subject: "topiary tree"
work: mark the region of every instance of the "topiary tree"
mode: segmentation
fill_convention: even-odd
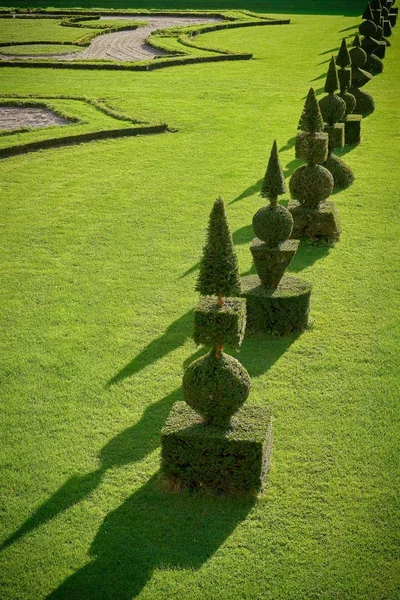
[[[286,191],[283,173],[279,161],[276,141],[274,140],[262,188],[261,195],[270,199],[270,204],[261,208],[255,213],[252,223],[255,236],[250,245],[250,249],[258,275],[248,275],[242,279],[242,294],[247,300],[247,321],[249,330],[266,332],[281,335],[294,331],[302,331],[307,327],[310,304],[311,287],[308,283],[283,274],[294,257],[299,245],[299,240],[289,240],[293,227],[293,218],[288,209],[278,203],[278,196]]]
[[[292,248],[282,248],[282,244],[289,238],[293,228],[293,218],[287,208],[278,204],[278,196],[286,192],[286,188],[283,173],[279,161],[276,139],[273,144],[261,192],[262,197],[269,198],[270,204],[259,209],[254,215],[252,224],[256,237],[252,242],[250,247],[258,274],[263,285],[273,288],[277,287],[288,265],[293,258],[297,247],[292,249],[293,243],[289,244]]]
[[[356,105],[356,101],[353,95],[348,92],[348,90],[351,85],[351,59],[345,38],[343,38],[336,60],[336,65],[339,66],[338,75],[340,91],[339,96],[346,102],[346,110],[343,119],[345,122],[349,114],[353,113]]]
[[[203,255],[201,260],[199,273],[195,289],[203,295],[214,295],[218,297],[218,305],[222,306],[224,302],[223,296],[240,296],[240,279],[237,259],[231,234],[229,228],[222,198],[218,198],[214,204],[209,219],[205,245],[203,249]]]
[[[367,61],[367,54],[361,47],[361,43],[359,35],[356,35],[353,43],[353,47],[350,51],[350,55],[352,64],[352,71],[351,75],[352,79],[352,84],[348,91],[356,98],[356,103],[355,112],[365,117],[371,114],[375,109],[375,104],[371,95],[360,89],[363,86],[372,79],[372,75],[363,69]]]
[[[299,127],[302,131],[314,134],[318,132],[323,130],[324,125],[323,120],[318,104],[314,88],[310,88],[310,89],[307,95],[303,111],[301,115],[299,123]]]
[[[284,176],[279,162],[277,144],[276,140],[274,140],[271,152],[263,182],[260,194],[262,197],[267,198],[273,203],[277,203],[278,196],[284,194],[286,191]]]
[[[345,116],[346,110],[346,102],[335,93],[339,87],[339,80],[334,57],[332,57],[329,66],[324,90],[329,94],[319,101],[319,105],[323,118],[326,123],[325,130],[329,137],[328,148],[328,156],[324,164],[333,176],[335,187],[346,188],[354,182],[354,175],[352,171],[345,163],[345,162],[333,153],[334,148],[343,148],[345,141],[345,126],[343,122],[338,123]]]
[[[288,207],[294,219],[294,228],[291,236],[297,238],[304,236],[311,238],[324,238],[330,241],[337,241],[341,230],[336,210],[332,202],[325,202],[323,209],[322,204],[331,195],[334,185],[334,180],[329,170],[322,166],[328,156],[328,134],[323,131],[324,122],[314,90],[311,88],[307,96],[303,112],[300,121],[300,126],[305,130],[296,136],[296,158],[307,161],[307,165],[300,166],[293,173],[289,182],[289,187],[293,200]],[[330,79],[329,88],[332,84]]]
[[[383,62],[375,53],[381,43],[374,39],[377,33],[377,27],[373,20],[365,20],[360,24],[359,29],[360,34],[364,36],[361,42],[361,46],[367,54],[367,60],[364,66],[364,69],[373,75],[378,74],[383,72]]]

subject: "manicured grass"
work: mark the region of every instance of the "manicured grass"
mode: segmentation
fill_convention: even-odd
[[[93,33],[93,29],[87,28],[66,27],[59,24],[61,20],[44,18],[24,19],[18,18],[14,19],[6,18],[0,19],[0,43],[13,42],[36,42],[40,41],[59,42],[74,42],[87,34]]]
[[[158,482],[160,431],[179,392],[184,365],[203,352],[192,341],[195,276],[211,204],[220,193],[225,200],[243,274],[251,270],[251,218],[262,202],[258,194],[273,139],[277,137],[281,161],[287,175],[295,168],[293,141],[305,96],[311,84],[321,93],[324,72],[343,35],[354,35],[358,17],[294,15],[292,25],[229,30],[198,37],[209,46],[255,53],[252,61],[184,66],[146,73],[2,68],[2,93],[51,95],[66,94],[105,98],[114,108],[148,122],[167,122],[178,133],[103,141],[0,160],[2,210],[0,311],[2,375],[0,475],[2,550],[0,554],[1,596],[6,600],[139,598],[150,600],[169,598],[247,600],[397,600],[399,596],[398,544],[399,432],[398,386],[399,298],[398,151],[399,33],[395,30],[383,73],[367,85],[377,104],[376,112],[363,123],[363,144],[343,155],[358,177],[352,188],[334,195],[345,231],[334,249],[302,245],[289,271],[313,283],[312,310],[315,326],[299,337],[246,339],[239,356],[252,378],[251,404],[270,407],[275,417],[272,467],[265,493],[259,500],[165,493]]]
[[[16,45],[12,46],[0,47],[0,53],[8,55],[33,55],[62,54],[72,52],[77,52],[82,51],[83,47],[66,44],[61,45],[51,44],[33,44],[31,45],[22,45],[20,46]]]

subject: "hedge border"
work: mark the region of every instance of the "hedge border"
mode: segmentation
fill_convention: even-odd
[[[49,148],[56,148],[84,143],[100,139],[110,139],[131,136],[165,133],[169,131],[167,123],[152,125],[144,123],[117,112],[103,103],[91,98],[75,96],[27,96],[7,94],[0,94],[0,105],[29,106],[36,106],[48,109],[62,117],[76,123],[83,122],[79,119],[72,118],[65,113],[55,110],[43,100],[65,100],[85,102],[107,115],[118,120],[131,122],[135,126],[116,129],[103,129],[79,134],[66,135],[62,137],[53,138],[18,144],[11,146],[0,148],[0,159],[6,158]],[[32,130],[22,128],[17,130],[5,132],[1,135],[10,135]]]
[[[290,24],[290,19],[274,19],[270,17],[262,17],[246,11],[207,12],[203,11],[184,12],[180,11],[155,11],[139,10],[134,11],[96,10],[83,12],[74,10],[59,11],[55,12],[45,9],[36,9],[26,12],[8,10],[6,14],[0,8],[0,17],[7,18],[37,18],[43,15],[50,17],[63,19],[59,25],[80,27],[79,21],[84,20],[88,17],[94,20],[103,13],[109,16],[145,16],[149,15],[162,16],[208,17],[223,19],[222,23],[190,25],[177,35],[175,27],[158,30],[149,36],[147,42],[150,46],[162,50],[167,50],[159,41],[164,37],[175,37],[183,47],[192,48],[216,55],[191,56],[188,52],[168,49],[169,57],[161,58],[157,57],[148,61],[114,62],[82,60],[78,61],[46,60],[40,57],[28,59],[6,59],[0,61],[0,67],[68,68],[73,69],[150,71],[161,68],[206,62],[216,62],[224,60],[250,60],[253,55],[249,53],[235,53],[231,51],[198,46],[182,36],[191,34],[195,37],[202,33],[241,27]],[[96,37],[117,31],[134,30],[143,24],[108,28],[104,28],[75,41],[72,45],[87,46]],[[21,43],[4,43],[0,46],[7,47]]]

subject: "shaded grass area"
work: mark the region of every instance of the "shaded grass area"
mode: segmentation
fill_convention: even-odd
[[[173,403],[181,398],[180,385],[184,365],[204,351],[191,341],[191,311],[197,299],[193,289],[209,211],[217,194],[223,196],[243,273],[250,269],[251,216],[265,202],[257,194],[272,142],[277,137],[282,164],[288,172],[294,165],[293,139],[309,82],[327,67],[320,65],[322,52],[337,46],[343,30],[355,25],[357,18],[294,16],[291,27],[227,31],[203,35],[212,46],[254,52],[255,60],[241,63],[197,65],[151,73],[63,72],[40,69],[2,69],[4,94],[73,94],[104,98],[117,110],[150,122],[167,122],[178,134],[105,141],[8,159],[0,163],[2,187],[0,321],[2,330],[0,494],[2,596],[7,600],[62,598],[214,599],[261,598],[268,600],[305,599],[398,600],[399,471],[398,350],[399,277],[397,200],[400,181],[397,169],[399,107],[392,100],[399,95],[397,31],[385,63],[385,73],[367,85],[377,104],[377,111],[363,123],[363,144],[344,155],[358,178],[351,188],[334,196],[345,229],[340,243],[331,249],[303,244],[290,270],[313,283],[313,328],[299,337],[246,339],[239,356],[252,377],[251,403],[273,408],[275,437],[272,468],[264,496],[254,499],[165,494],[158,480],[160,430]]]

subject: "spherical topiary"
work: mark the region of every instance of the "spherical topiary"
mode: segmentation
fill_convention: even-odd
[[[299,201],[306,206],[313,208],[317,208],[320,202],[329,197],[333,190],[334,182],[332,175],[326,168],[320,165],[303,165],[296,169],[292,175],[289,184],[290,191],[293,198]]]
[[[353,69],[354,67],[358,67],[360,68],[364,66],[367,60],[367,55],[365,51],[359,46],[355,46],[349,51]]]
[[[359,29],[360,34],[367,37],[373,37],[375,36],[377,31],[377,27],[375,23],[371,20],[365,20],[360,24]]]
[[[260,208],[254,216],[253,219],[252,224],[255,234],[260,240],[264,241],[267,246],[271,248],[278,246],[282,242],[288,239],[292,231],[293,225],[293,218],[290,212],[284,207],[280,205],[268,205],[270,206]]]
[[[364,117],[366,117],[374,112],[375,108],[375,103],[373,97],[368,93],[364,91],[353,87],[348,90],[355,98],[356,102],[356,106],[355,110],[357,114],[361,114]]]
[[[207,424],[211,424],[221,427],[228,426],[231,417],[245,401],[250,393],[251,383],[248,373],[238,360],[222,352],[218,359],[213,348],[209,353],[192,362],[184,373],[183,382],[183,390],[184,398],[188,405],[201,415]]]
[[[319,105],[321,112],[323,118],[325,122],[331,125],[338,122],[342,119],[345,114],[346,110],[346,104],[344,100],[335,94],[328,94],[319,101]]]
[[[329,171],[332,175],[334,180],[334,186],[342,189],[346,189],[348,187],[353,183],[355,178],[353,172],[347,164],[340,158],[334,154],[330,153],[327,160],[324,165]]]
[[[356,101],[354,96],[350,93],[346,91],[345,92],[341,92],[339,95],[344,101],[346,105],[346,110],[345,115],[349,115],[349,114],[353,113],[354,110],[356,105]]]

